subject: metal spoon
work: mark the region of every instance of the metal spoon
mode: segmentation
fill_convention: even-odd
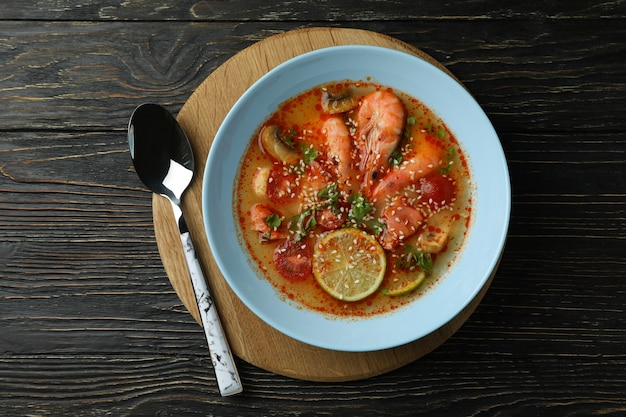
[[[194,158],[188,139],[180,126],[168,110],[158,104],[142,104],[135,109],[129,121],[128,136],[130,151],[135,169],[142,182],[153,192],[165,196],[171,201],[178,227],[190,276],[221,395],[226,396],[236,394],[243,390],[240,379],[211,295],[195,252],[194,246],[181,209],[181,198],[191,181],[194,173]]]

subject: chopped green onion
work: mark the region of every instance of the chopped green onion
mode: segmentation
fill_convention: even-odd
[[[402,154],[399,150],[395,149],[392,153],[389,159],[390,165],[391,167],[395,167],[399,165],[402,161]]]

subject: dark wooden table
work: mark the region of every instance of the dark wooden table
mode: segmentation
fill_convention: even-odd
[[[382,1],[266,1],[173,1],[3,0],[0,11],[0,416],[198,415],[241,416],[385,415],[438,416],[626,416],[626,56],[626,1],[499,2]],[[507,248],[492,286],[474,314],[452,338],[430,354],[394,372],[357,382],[313,383],[278,376],[238,361],[246,392],[230,398],[219,397],[202,331],[173,292],[159,258],[152,224],[151,197],[132,171],[125,130],[131,110],[142,101],[160,102],[176,114],[197,86],[225,60],[257,41],[288,30],[315,26],[362,28],[390,35],[425,51],[447,67],[469,88],[494,123],[509,161],[513,194],[512,216]]]

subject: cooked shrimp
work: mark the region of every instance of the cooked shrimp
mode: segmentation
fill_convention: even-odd
[[[280,218],[281,216],[265,205],[258,203],[252,206],[250,210],[250,217],[253,229],[259,233],[262,240],[274,240],[288,237],[286,233],[278,230],[276,227],[271,227],[268,222],[268,219],[274,214]]]
[[[397,197],[381,211],[381,220],[386,226],[379,240],[384,249],[389,250],[393,249],[409,237],[416,233],[424,220],[424,217],[421,211],[409,205],[403,198]]]
[[[305,174],[300,182],[301,189],[303,194],[312,193],[316,193],[326,187],[331,182],[332,174],[327,170],[325,166],[317,161],[313,161],[308,166],[307,164]],[[302,198],[306,200],[306,195]]]
[[[333,169],[341,188],[345,185],[350,185],[353,176],[351,151],[352,153],[352,141],[347,126],[341,117],[331,117],[323,123],[322,132],[326,136],[327,144],[327,151],[329,162]]]
[[[389,170],[389,171],[372,189],[369,198],[373,200],[380,200],[399,192],[409,185],[414,184],[421,178],[433,172],[439,168],[442,162],[443,149],[440,143],[433,136],[422,133],[422,137],[413,139],[416,144],[416,148],[414,153],[408,155],[403,162]]]
[[[360,145],[361,157],[359,169],[364,174],[363,187],[366,191],[388,166],[389,158],[400,142],[405,120],[405,109],[403,104],[397,96],[387,91],[376,91],[365,96],[356,114],[356,120],[358,128],[357,135],[357,140]]]

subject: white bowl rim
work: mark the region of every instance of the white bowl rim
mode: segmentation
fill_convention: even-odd
[[[250,310],[269,325],[296,340],[326,349],[345,351],[371,351],[391,348],[414,341],[437,330],[462,312],[484,287],[497,266],[505,243],[510,217],[511,192],[509,174],[505,156],[496,132],[483,110],[466,89],[448,74],[420,57],[385,47],[361,45],[344,45],[320,49],[297,56],[279,65],[257,80],[237,101],[226,116],[216,134],[206,162],[202,188],[202,209],[206,234],[215,260],[225,279],[235,293]],[[450,117],[441,114],[442,119],[454,133],[469,159],[472,180],[476,181],[477,171],[484,180],[477,188],[473,204],[477,209],[461,253],[457,258],[451,270],[434,288],[427,291],[425,296],[396,312],[363,319],[351,319],[332,318],[296,306],[279,298],[278,293],[265,278],[257,276],[240,245],[237,222],[233,219],[232,195],[237,175],[230,172],[226,179],[223,170],[229,161],[236,157],[235,172],[240,164],[241,155],[251,139],[253,133],[280,103],[297,94],[322,83],[347,79],[365,79],[364,76],[343,76],[316,82],[323,74],[307,74],[306,70],[325,60],[342,59],[342,65],[356,66],[345,57],[374,59],[373,67],[361,73],[368,73],[375,82],[391,86],[414,96],[439,113],[439,103],[434,105],[418,94],[412,94],[413,88],[402,88],[392,82],[383,82],[379,73],[397,70],[390,64],[400,62],[415,66],[422,76],[432,77],[448,89],[457,102],[461,101],[471,116],[473,127],[480,129],[481,139],[488,141],[488,148],[481,144],[480,149],[488,152],[489,168],[475,165],[475,154],[466,151],[468,144],[477,149],[469,135],[461,134],[450,125]],[[228,141],[243,128],[235,126],[238,118],[248,115],[250,103],[256,101],[268,106],[266,114],[253,115],[256,121],[250,123],[249,134],[238,139],[245,141],[239,152]],[[468,258],[468,245],[481,237],[476,231],[477,222],[489,238],[490,245],[476,252],[486,257],[477,264]],[[268,103],[257,95],[262,88],[277,87],[282,88],[280,94]],[[407,319],[416,315],[425,319],[414,328],[406,328]],[[299,84],[280,87],[289,70]],[[446,309],[446,315],[424,314],[434,307]],[[452,294],[448,304],[441,295],[433,299],[433,294]],[[467,273],[470,283],[464,283],[457,276]],[[221,198],[227,198],[228,202],[215,203]],[[466,270],[459,272],[461,263]],[[488,205],[483,200],[492,198]],[[268,301],[265,297],[275,297]]]

